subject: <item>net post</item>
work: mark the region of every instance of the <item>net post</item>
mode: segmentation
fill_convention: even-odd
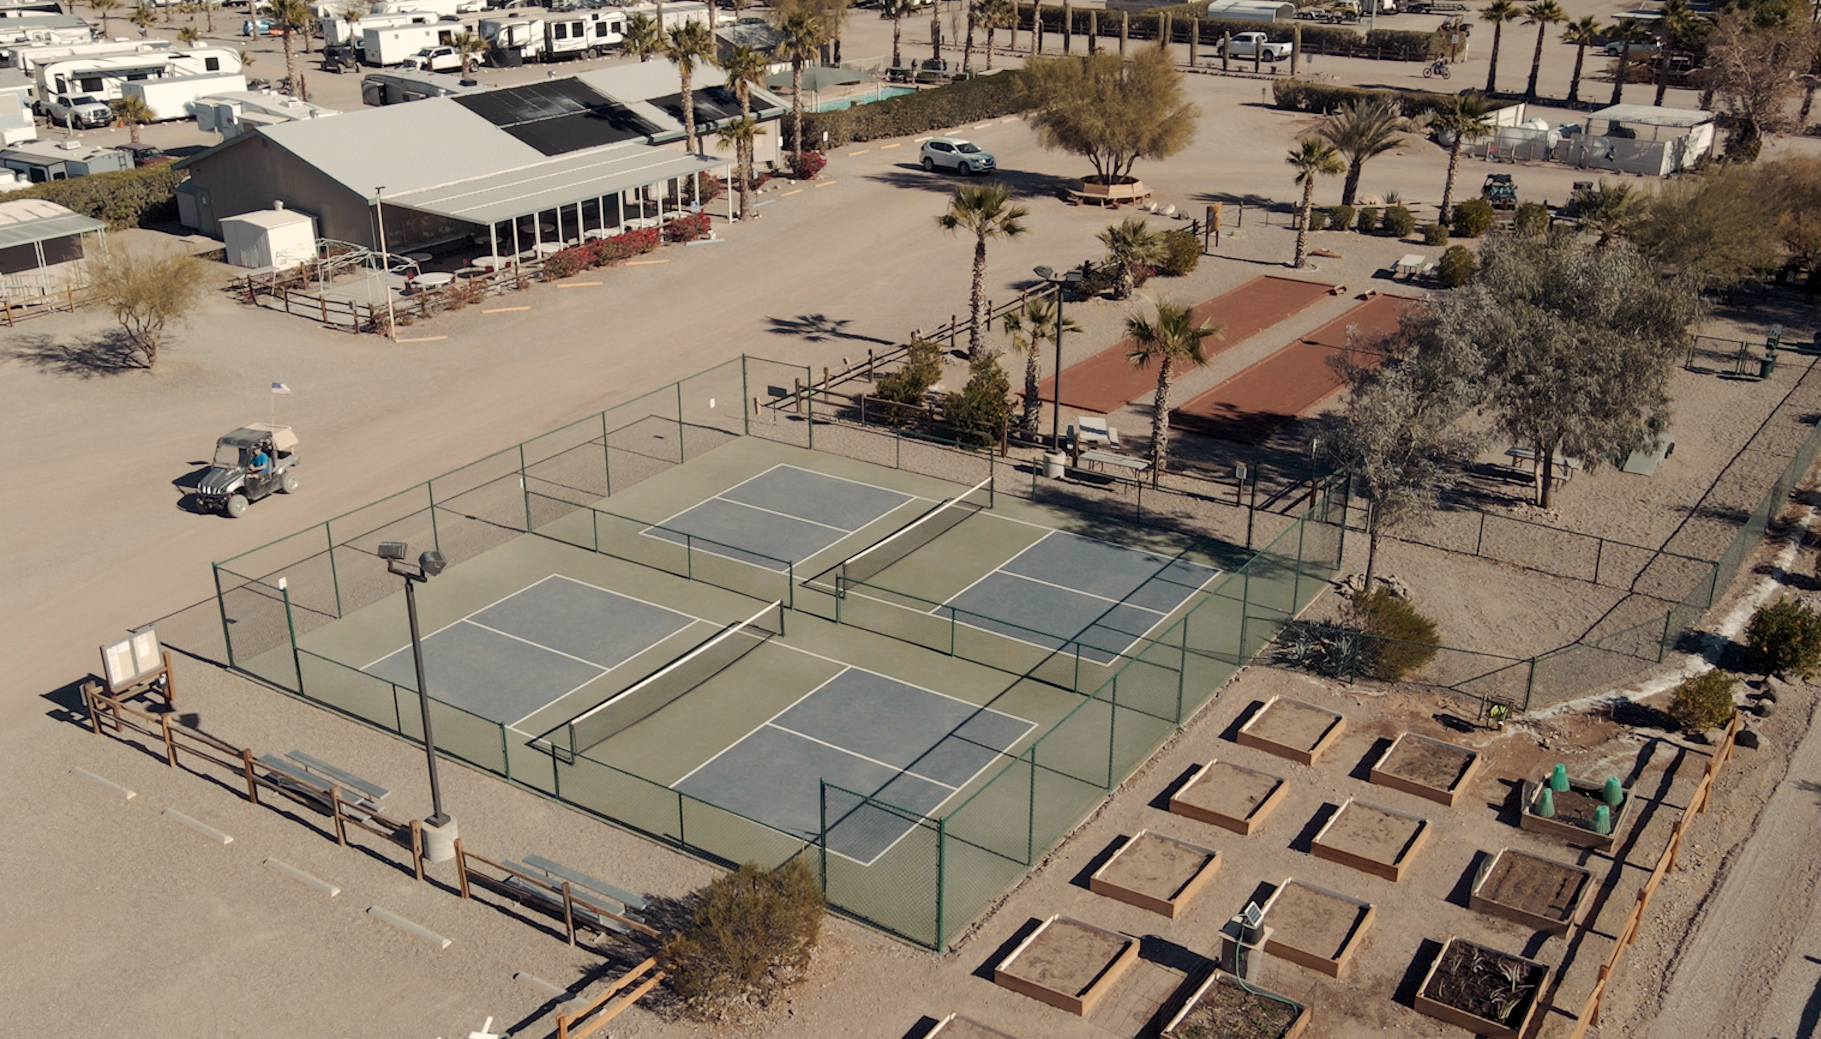
[[[225,649],[230,667],[235,666],[234,651],[225,601],[221,586],[220,575],[220,567],[218,563],[210,562],[217,595],[218,611],[221,618]]]
[[[946,817],[937,818],[937,866],[936,873],[934,949],[940,954],[944,949],[945,928],[946,850],[947,838]]]
[[[327,551],[330,563],[332,580],[336,602],[336,615],[339,620],[343,614],[337,565],[333,554],[334,544],[331,528],[331,521],[325,521],[324,526]]]
[[[279,590],[282,596],[287,624],[287,630],[292,652],[298,692],[303,694],[303,684],[301,674],[301,665],[293,614],[287,586],[281,586]]]

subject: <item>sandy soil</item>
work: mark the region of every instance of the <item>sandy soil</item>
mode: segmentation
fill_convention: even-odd
[[[1507,850],[1502,853],[1478,891],[1480,897],[1541,916],[1563,919],[1567,917],[1572,901],[1588,879],[1585,871],[1554,861]]]
[[[1355,801],[1342,808],[1320,839],[1320,843],[1333,849],[1389,865],[1397,865],[1406,859],[1409,848],[1426,826],[1422,818],[1408,818],[1366,803]]]
[[[1451,791],[1463,772],[1474,759],[1474,753],[1464,748],[1441,746],[1425,739],[1402,739],[1392,750],[1386,759],[1375,766],[1378,770],[1442,792]]]
[[[1245,726],[1247,734],[1287,747],[1307,752],[1313,749],[1331,729],[1345,721],[1337,714],[1307,705],[1287,700],[1280,700],[1267,706]]]
[[[1126,844],[1099,874],[1101,880],[1137,892],[1166,900],[1172,899],[1214,860],[1215,855],[1148,831]]]
[[[1217,760],[1208,763],[1200,778],[1185,790],[1174,795],[1186,803],[1204,808],[1235,820],[1250,821],[1258,808],[1284,781],[1275,776]]]
[[[1370,910],[1370,906],[1358,906],[1332,897],[1307,885],[1291,881],[1284,885],[1271,903],[1266,922],[1276,930],[1272,940],[1326,959],[1338,959],[1353,941],[1364,938],[1357,932],[1361,921]]]
[[[1116,957],[1131,943],[1131,939],[1063,919],[1057,919],[1044,928],[1041,934],[1010,963],[1001,965],[998,970],[1046,989],[1071,996],[1083,995],[1106,970]]]

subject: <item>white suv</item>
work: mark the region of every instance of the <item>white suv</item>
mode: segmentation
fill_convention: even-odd
[[[939,167],[956,169],[963,175],[992,173],[997,169],[994,155],[981,150],[975,145],[963,139],[943,137],[937,137],[924,142],[920,151],[922,167],[927,171],[932,171]]]

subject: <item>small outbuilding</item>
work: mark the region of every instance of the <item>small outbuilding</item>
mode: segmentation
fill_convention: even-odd
[[[81,285],[86,279],[86,260],[91,251],[104,247],[106,224],[41,198],[0,202],[0,295],[9,307],[24,304]]]
[[[221,219],[219,223],[225,246],[226,262],[235,266],[253,269],[291,268],[316,258],[317,248],[314,221],[307,214],[285,209],[280,205],[274,209],[257,211]]]
[[[1621,104],[1595,111],[1588,116],[1580,134],[1568,139],[1578,147],[1569,161],[1580,166],[1660,176],[1688,168],[1712,150],[1716,136],[1713,112],[1677,109],[1647,105]]]

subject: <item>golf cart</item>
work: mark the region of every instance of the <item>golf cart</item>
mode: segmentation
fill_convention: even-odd
[[[251,502],[260,500],[275,492],[292,493],[300,486],[294,468],[299,463],[295,452],[298,441],[290,426],[255,423],[236,430],[219,438],[211,465],[200,479],[196,492],[197,500],[201,508],[235,518],[243,516]]]
[[[1487,175],[1482,188],[1482,197],[1491,203],[1495,209],[1514,209],[1518,203],[1515,185],[1510,174],[1495,173]]]

